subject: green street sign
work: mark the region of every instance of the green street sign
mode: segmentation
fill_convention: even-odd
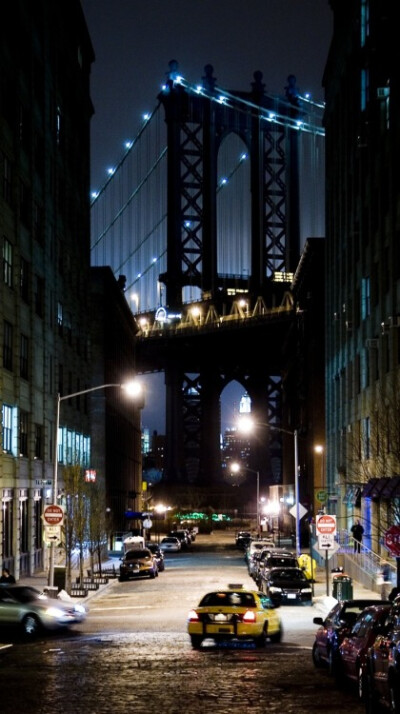
[[[327,492],[324,490],[319,490],[316,494],[316,499],[321,503],[325,503],[327,499]]]

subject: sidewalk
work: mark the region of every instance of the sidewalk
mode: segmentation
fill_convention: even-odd
[[[327,613],[337,601],[332,596],[332,575],[328,560],[328,574],[325,567],[317,566],[313,586],[313,605],[322,613]],[[207,550],[231,548],[236,550],[235,545],[235,535],[233,531],[214,531],[210,534],[198,534],[193,545],[193,550]],[[41,572],[29,577],[21,577],[17,584],[32,586],[40,590],[48,586],[48,572]],[[380,600],[379,594],[353,579],[352,586],[354,599],[370,598]],[[114,566],[118,572],[119,566],[120,553],[115,553],[102,563],[102,568],[109,568]],[[73,597],[72,600],[78,602],[86,602],[106,588],[107,584],[101,584],[97,590],[88,591],[87,597]],[[74,568],[72,572],[72,582],[76,582],[76,579],[79,575],[79,570]],[[90,564],[86,563],[84,572],[85,576]]]

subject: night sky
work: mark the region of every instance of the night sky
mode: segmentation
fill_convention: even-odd
[[[254,72],[260,69],[267,91],[283,95],[289,74],[295,74],[300,93],[309,92],[314,100],[323,101],[322,79],[332,33],[332,15],[328,0],[81,0],[96,58],[91,75],[91,97],[96,111],[91,123],[92,190],[98,190],[107,180],[107,168],[116,164],[124,152],[124,142],[134,137],[142,123],[143,114],[154,109],[161,86],[165,80],[170,59],[178,60],[180,73],[189,81],[195,83],[201,80],[206,63],[213,65],[218,86],[230,90],[250,91]],[[143,426],[163,432],[165,419],[158,406],[153,408],[163,381],[162,377],[148,385],[147,406],[143,413]],[[237,407],[242,390],[235,387],[223,399],[222,428],[233,425],[232,408]]]

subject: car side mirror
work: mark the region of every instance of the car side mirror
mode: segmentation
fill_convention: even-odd
[[[313,619],[313,623],[317,625],[323,625],[323,618],[321,617],[314,617]]]

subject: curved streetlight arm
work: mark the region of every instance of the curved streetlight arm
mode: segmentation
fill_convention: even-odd
[[[66,400],[91,392],[112,387],[117,387],[128,390],[132,382],[128,382],[124,384],[118,383],[109,383],[86,389],[65,395],[61,396],[59,392],[57,395],[56,414],[54,449],[54,460],[53,483],[52,496],[54,505],[57,501],[58,483],[58,438],[60,415],[60,402]],[[50,551],[49,585],[49,586],[54,587],[54,543],[52,541]]]
[[[298,558],[301,553],[300,520],[300,514],[299,507],[300,509],[299,486],[299,476],[298,469],[299,471],[298,456],[298,434],[297,429],[291,431],[271,424],[259,422],[254,422],[254,426],[261,426],[287,434],[293,437],[294,443],[294,466],[295,474],[294,472],[295,488],[295,525],[296,547],[296,555]],[[247,419],[247,425],[251,424],[252,419]]]

